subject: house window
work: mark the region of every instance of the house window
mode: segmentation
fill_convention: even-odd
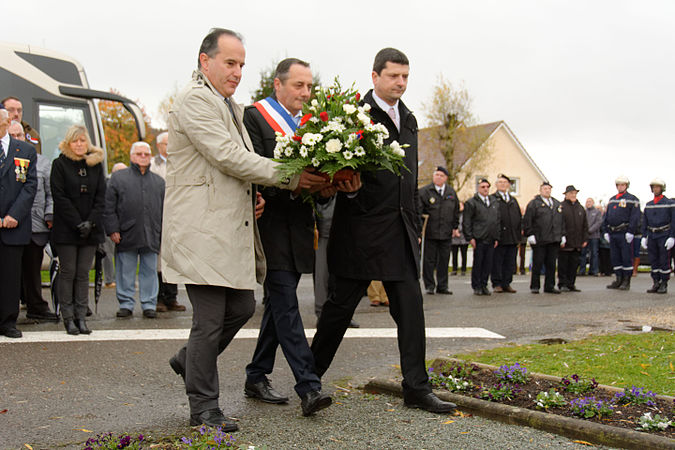
[[[478,187],[480,180],[484,179],[488,179],[488,176],[486,175],[477,175],[475,178],[475,190],[476,194],[478,191]]]
[[[512,183],[509,191],[511,195],[518,196],[520,192],[520,179],[517,177],[510,177]]]

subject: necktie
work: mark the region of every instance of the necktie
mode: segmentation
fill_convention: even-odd
[[[0,142],[0,166],[1,168],[4,164],[6,158],[4,148],[2,144],[2,142]]]
[[[388,114],[392,121],[396,126],[398,129],[398,125],[396,119],[396,115],[395,111],[393,107],[390,107],[387,113],[389,113]]]
[[[443,196],[444,189],[441,187],[442,188],[437,188],[437,191],[440,196]]]
[[[483,201],[484,201],[484,203],[488,208],[489,206],[489,202],[487,197],[485,197]]]

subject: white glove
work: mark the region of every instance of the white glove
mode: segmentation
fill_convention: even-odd
[[[665,244],[665,248],[669,251],[675,246],[675,238],[671,237],[670,237],[666,240]]]
[[[529,237],[528,235],[527,242],[531,245],[536,245],[536,240],[535,235],[530,235]]]
[[[604,236],[603,236],[605,240],[609,243],[610,239],[610,237],[609,233],[604,233]]]
[[[641,240],[641,247],[646,250],[648,247],[648,239],[647,237],[643,237]]]
[[[628,244],[632,243],[633,239],[634,239],[634,235],[628,232],[626,234],[625,232],[625,237],[626,241]]]
[[[560,246],[563,247],[565,246],[566,242],[566,238],[564,235],[561,239]]]

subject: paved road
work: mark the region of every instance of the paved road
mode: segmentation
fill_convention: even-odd
[[[177,340],[155,340],[87,342],[24,343],[0,338],[0,411],[7,409],[0,417],[0,448],[20,448],[26,442],[36,448],[50,448],[60,444],[81,442],[95,433],[147,430],[170,433],[186,429],[188,409],[183,385],[166,363],[182,342]],[[607,278],[580,277],[578,285],[584,292],[564,295],[529,294],[527,277],[516,277],[514,286],[520,293],[473,297],[467,277],[451,277],[452,296],[426,296],[425,303],[427,327],[481,327],[504,336],[505,340],[465,338],[429,338],[427,345],[427,358],[504,345],[508,342],[525,343],[551,338],[576,339],[591,334],[624,331],[648,325],[675,329],[675,295],[657,296],[643,293],[651,284],[647,274],[641,274],[633,283],[631,292],[606,291]],[[370,377],[395,375],[398,359],[395,338],[354,338],[345,340],[324,380],[327,390],[335,392],[337,386],[359,385]],[[220,359],[221,404],[226,414],[241,418],[244,431],[247,421],[255,424],[256,440],[276,433],[260,429],[261,418],[270,413],[270,407],[245,399],[242,394],[244,366],[248,363],[255,345],[255,339],[236,339]],[[131,319],[115,320],[117,306],[113,290],[105,290],[97,313],[90,322],[92,330],[135,329],[185,329],[190,325],[190,313],[164,313],[157,320],[143,319],[138,309]],[[391,328],[394,324],[385,307],[372,308],[364,298],[354,318],[367,328]],[[315,326],[310,277],[303,277],[299,291],[302,315],[307,329]],[[293,391],[292,375],[280,351],[272,380],[279,391],[292,395]],[[60,324],[35,324],[25,320],[22,313],[19,327],[25,331],[63,331]],[[297,397],[278,411],[302,424]],[[261,317],[261,306],[245,328],[258,328]],[[493,422],[471,418],[482,431]],[[528,431],[526,439],[545,438],[548,434]],[[301,448],[316,448],[315,441],[300,442]],[[556,438],[563,448],[570,448],[570,442]],[[180,303],[188,303],[184,291],[180,290]],[[331,408],[318,420],[330,420]],[[349,438],[358,443],[357,434]],[[383,428],[380,433],[387,434],[390,430]]]

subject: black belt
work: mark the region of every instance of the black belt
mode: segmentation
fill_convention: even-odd
[[[629,223],[625,223],[615,226],[610,226],[608,227],[611,232],[618,232],[626,230],[629,226]]]
[[[666,231],[670,230],[670,224],[666,224],[666,225],[658,227],[647,227],[649,231],[653,233],[657,232]]]

